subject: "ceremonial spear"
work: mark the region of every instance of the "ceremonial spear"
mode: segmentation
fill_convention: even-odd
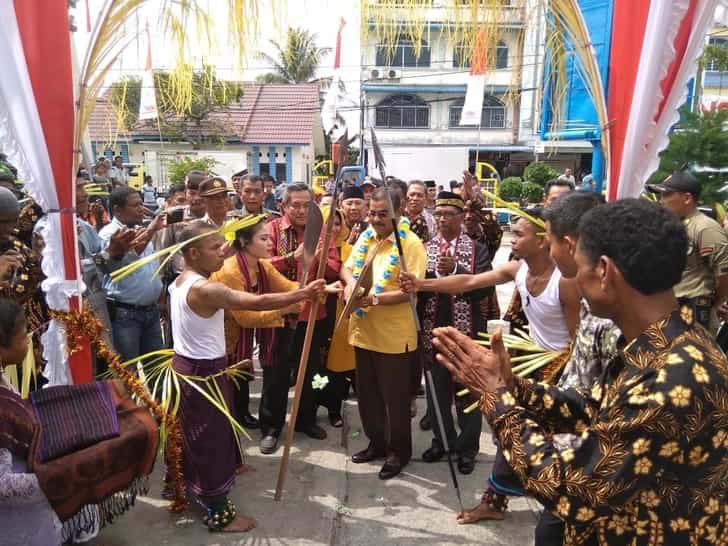
[[[464,512],[460,490],[445,429],[441,410],[439,405],[431,370],[428,366],[424,366],[425,375],[432,399],[436,419],[441,435],[442,443],[447,455],[447,459],[452,480],[460,508],[460,513]],[[393,227],[393,231],[397,248],[401,271],[407,273],[407,268],[393,204],[389,191],[386,191],[386,200]],[[379,171],[382,181],[386,184],[385,165],[383,156],[377,142],[375,132],[371,127],[371,137],[376,167]],[[409,302],[418,337],[418,353],[422,350],[422,330],[414,299],[414,294],[409,293]]]
[[[311,303],[298,370],[291,413],[287,427],[283,454],[279,470],[275,494],[275,501],[281,500],[294,432],[305,378],[308,358],[310,352],[313,334],[320,301],[317,299]],[[302,278],[300,283],[305,284],[310,266],[314,259],[319,241],[323,222],[322,213],[318,206],[312,202],[309,207],[304,235]],[[323,278],[333,231],[333,223],[335,216],[332,211],[327,220],[323,243],[321,249],[316,276],[317,280]],[[361,167],[339,167],[332,198],[332,208],[337,201],[340,186],[344,176],[350,172],[361,172]]]

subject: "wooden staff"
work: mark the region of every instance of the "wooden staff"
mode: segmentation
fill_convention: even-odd
[[[281,500],[295,427],[305,378],[308,358],[310,351],[320,300],[316,299],[311,305],[298,369],[298,373],[294,393],[294,398],[291,410],[291,414],[287,428],[283,455],[281,460],[274,499],[277,501]],[[323,244],[317,270],[316,279],[323,278],[327,261],[329,248],[333,233],[333,223],[335,215],[332,211],[327,220]],[[332,198],[332,210],[335,206],[338,195],[339,183],[343,171],[340,167]],[[312,202],[309,206],[318,206]]]

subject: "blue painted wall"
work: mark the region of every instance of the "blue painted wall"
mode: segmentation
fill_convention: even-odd
[[[291,146],[285,146],[286,162],[286,181],[290,183],[293,181],[293,154]]]
[[[598,118],[594,104],[586,89],[584,82],[575,64],[572,45],[568,42],[565,47],[573,53],[567,62],[567,70],[568,86],[562,114],[563,130],[555,134],[549,134],[549,126],[552,119],[551,98],[552,90],[548,84],[549,65],[545,66],[544,94],[541,121],[541,138],[557,137],[563,140],[574,139],[578,140],[587,139],[595,143],[600,136]],[[608,77],[613,11],[613,0],[578,0],[596,55],[599,69],[605,89],[605,96],[608,88]],[[604,163],[600,147],[595,147],[593,154],[592,171],[598,191],[601,191]]]

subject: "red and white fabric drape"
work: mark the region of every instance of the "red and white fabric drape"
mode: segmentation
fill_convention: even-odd
[[[679,120],[678,108],[686,101],[688,81],[694,76],[707,32],[713,23],[715,11],[721,0],[614,0],[608,98],[608,113],[611,144],[609,183],[609,199],[638,196],[642,191],[645,181],[657,168],[659,161],[658,154],[668,145],[670,128]]]
[[[48,214],[47,226],[42,233],[45,243],[42,264],[45,279],[42,286],[51,309],[68,310],[69,306],[77,306],[82,287],[79,277],[79,269],[75,207],[75,177],[73,171],[74,99],[70,35],[68,23],[68,5],[66,0],[0,0],[0,65],[4,74],[0,81],[0,145],[12,163],[16,165],[28,193]],[[90,359],[87,351],[72,356],[69,361],[63,326],[53,321],[43,339],[44,355],[47,362],[45,373],[52,385],[91,381]]]

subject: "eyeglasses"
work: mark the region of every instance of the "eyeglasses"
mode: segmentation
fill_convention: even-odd
[[[444,211],[437,211],[432,214],[436,218],[440,218],[451,219],[462,214],[462,213],[458,212]]]

